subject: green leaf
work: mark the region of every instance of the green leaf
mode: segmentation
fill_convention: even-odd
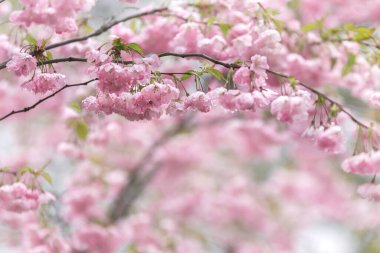
[[[216,17],[209,17],[206,21],[208,27],[211,27],[216,21],[217,20]]]
[[[29,34],[28,33],[24,39],[26,41],[34,45],[38,45],[36,44],[38,43],[36,39]]]
[[[77,112],[81,112],[82,109],[80,104],[77,102],[74,101],[72,102],[68,105],[69,107]]]
[[[46,181],[51,185],[52,185],[52,179],[50,175],[46,172],[42,173],[41,175],[45,180]]]
[[[186,72],[186,73],[182,75],[181,80],[182,81],[184,81],[190,78],[194,73],[194,71],[193,70],[189,70],[187,71]]]
[[[375,31],[375,29],[370,29],[366,27],[360,27],[355,30],[356,33],[354,37],[353,38],[354,41],[361,41],[370,39],[373,35]]]
[[[134,19],[130,22],[130,27],[133,32],[136,33],[137,33],[138,29],[137,21],[138,20]]]
[[[77,135],[79,139],[84,140],[87,138],[88,132],[89,131],[88,128],[87,124],[83,121],[78,121],[75,127],[75,130]]]
[[[286,24],[282,21],[281,20],[272,18],[272,21],[278,31],[282,31],[284,29],[285,25]]]
[[[214,68],[211,67],[206,69],[203,71],[212,75],[217,79],[220,81],[225,80],[224,75],[218,70]]]
[[[42,40],[41,47],[44,48],[45,48],[46,44],[48,43],[51,38],[51,35],[50,37]]]
[[[131,43],[127,45],[128,48],[136,52],[142,56],[144,55],[142,48],[136,43]]]
[[[32,168],[28,166],[25,166],[19,170],[18,173],[22,175],[23,174],[27,173],[28,171],[29,173],[33,172],[33,169]]]
[[[48,60],[52,60],[53,58],[53,56],[51,52],[49,51],[46,52],[46,58],[47,56]]]
[[[228,33],[232,27],[232,25],[227,23],[219,23],[219,26],[224,36],[227,37]]]
[[[356,63],[356,56],[352,53],[350,53],[349,52],[347,61],[343,68],[342,72],[342,76],[345,76],[351,72],[353,68]]]
[[[320,19],[310,23],[304,25],[301,29],[302,31],[306,33],[314,30],[319,30],[323,29],[323,27],[324,19]]]

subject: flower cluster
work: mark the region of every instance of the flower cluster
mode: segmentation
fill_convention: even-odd
[[[17,53],[12,57],[11,61],[8,62],[6,66],[8,71],[9,71],[13,73],[18,76],[22,76],[20,75],[26,76],[28,75],[36,69],[37,65],[37,61],[34,57],[29,54],[25,53]]]
[[[59,34],[68,32],[69,33],[77,32],[78,28],[75,19],[76,14],[80,11],[84,10],[88,10],[95,4],[95,0],[85,0],[81,1],[73,0],[66,1],[54,0],[50,1],[42,0],[22,0],[21,2],[25,8],[23,10],[17,11],[12,12],[10,19],[13,23],[27,27],[31,26],[33,24],[42,24],[53,28],[55,32]]]
[[[45,204],[51,200],[54,200],[54,198],[51,194],[47,193],[41,193],[41,191],[28,189],[25,184],[21,183],[15,183],[11,185],[5,185],[0,188],[0,202],[3,210],[6,210],[10,212],[16,212],[20,213],[25,212],[36,210],[41,204]]]
[[[28,90],[33,92],[34,93],[39,93],[43,94],[48,92],[56,88],[64,85],[65,83],[65,78],[66,78],[63,74],[55,73],[37,73],[33,78],[33,79],[29,81],[24,83],[22,86]]]
[[[122,115],[130,120],[138,120],[159,118],[164,112],[167,105],[172,101],[179,98],[179,89],[175,87],[174,83],[170,79],[165,79],[161,82],[155,82],[144,87],[139,91],[135,93],[125,92],[118,94],[106,94],[101,92],[100,91],[96,97],[92,96],[85,98],[82,103],[86,110],[107,114],[116,113]]]

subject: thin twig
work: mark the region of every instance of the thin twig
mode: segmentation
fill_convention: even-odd
[[[19,110],[14,110],[4,116],[0,118],[0,122],[1,121],[11,116],[16,114],[25,112],[29,111],[33,109],[43,102],[53,97],[62,91],[68,88],[87,85],[92,82],[98,79],[93,79],[82,83],[74,84],[67,84],[62,87],[56,91],[49,95],[39,100],[35,103],[32,105]]]
[[[150,15],[166,11],[169,8],[165,7],[162,7],[164,8],[159,8],[148,11],[133,15],[105,24],[98,29],[92,33],[88,35],[71,39],[46,46],[45,50],[48,50],[66,45],[73,43],[78,42],[84,41],[90,38],[98,36],[102,34],[110,29],[114,26],[120,23],[124,22],[137,18],[139,18]],[[9,59],[1,63],[0,64],[0,69],[4,69],[6,65],[10,60],[10,59]]]

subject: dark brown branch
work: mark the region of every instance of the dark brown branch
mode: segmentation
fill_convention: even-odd
[[[98,79],[93,79],[82,83],[74,84],[67,84],[62,87],[56,91],[49,95],[39,100],[35,103],[32,105],[19,110],[14,110],[4,116],[0,118],[0,122],[1,121],[13,115],[20,113],[27,112],[33,109],[43,102],[53,97],[62,91],[68,88],[87,85],[92,82]]]
[[[354,115],[344,108],[341,104],[319,91],[313,88],[302,82],[298,81],[297,83],[301,86],[314,93],[315,94],[320,96],[327,100],[332,104],[336,105],[340,110],[348,116],[349,116],[352,121],[358,125],[366,129],[369,129],[369,126],[363,123],[357,119]],[[241,66],[237,64],[232,64],[223,62],[215,59],[203,54],[192,53],[186,54],[168,53],[164,53],[159,55],[160,57],[171,56],[179,57],[183,58],[192,57],[196,57],[205,59],[215,64],[223,66],[226,68],[240,68]],[[292,77],[269,69],[268,68],[267,73],[274,75],[278,77],[279,77],[288,79]]]
[[[324,98],[324,99],[328,101],[332,104],[337,106],[340,110],[342,112],[346,114],[353,122],[362,127],[366,129],[370,129],[368,128],[370,127],[360,121],[352,114],[347,110],[339,103],[321,92],[309,86],[302,82],[298,81],[297,80],[297,84],[307,89],[317,95]],[[291,77],[284,74],[270,70],[268,68],[267,73],[283,78],[289,79]]]
[[[160,58],[172,56],[172,57],[189,58],[201,58],[226,68],[232,68],[236,69],[241,67],[241,65],[232,63],[227,63],[213,58],[207,55],[199,53],[188,53],[182,54],[178,53],[166,52],[158,55]],[[298,84],[303,87],[317,95],[322,97],[328,101],[332,104],[336,105],[342,112],[349,116],[352,121],[363,128],[367,129],[370,127],[358,120],[354,115],[344,108],[341,104],[319,91],[302,82],[298,81]],[[56,63],[67,62],[86,62],[88,61],[84,58],[67,57],[69,58],[63,58],[55,59],[39,63],[39,65],[43,65]],[[279,77],[288,79],[292,77],[272,70],[268,69],[267,72],[268,73]],[[123,64],[130,64],[134,62],[128,61],[124,61]],[[172,75],[176,74],[181,74],[179,73],[162,73]],[[0,121],[4,119],[0,118]]]
[[[45,49],[48,50],[62,46],[73,43],[87,40],[87,39],[98,36],[112,28],[114,26],[120,23],[128,21],[133,19],[142,17],[162,12],[168,10],[168,7],[163,7],[165,8],[161,8],[155,9],[137,14],[120,19],[109,23],[102,26],[97,30],[90,34],[85,36],[76,38],[61,42],[52,44],[47,46]]]
[[[154,9],[152,10],[133,15],[105,24],[98,29],[92,33],[88,35],[71,39],[46,46],[45,50],[48,50],[66,45],[73,43],[78,42],[84,41],[90,38],[98,36],[102,34],[110,29],[114,26],[120,23],[124,22],[137,18],[139,18],[150,15],[166,11],[168,9],[167,7],[163,7],[163,8]],[[5,68],[6,64],[11,60],[9,59],[0,64],[0,70]]]
[[[176,135],[182,131],[187,127],[189,122],[193,116],[193,114],[188,114],[182,118],[178,124],[173,128],[167,131],[157,140],[150,146],[147,151],[133,168],[128,180],[127,184],[122,188],[109,212],[109,218],[111,223],[113,223],[125,216],[130,212],[131,208],[135,201],[142,192],[146,185],[146,184],[153,176],[157,172],[157,168],[153,168],[144,175],[142,173],[145,166],[153,157],[157,149],[161,147],[167,143],[172,137]]]

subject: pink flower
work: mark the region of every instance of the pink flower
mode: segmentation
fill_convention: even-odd
[[[351,157],[344,160],[341,167],[345,172],[357,174],[375,174],[379,172],[380,164],[380,151],[379,151],[372,154],[365,153],[361,153],[357,155]]]
[[[28,90],[33,92],[37,94],[37,93],[41,93],[43,94],[56,88],[64,85],[65,83],[65,77],[63,74],[55,73],[39,73],[35,75],[34,79],[23,84],[22,86]]]
[[[40,193],[39,191],[35,190],[28,189],[25,184],[21,183],[15,183],[11,185],[5,185],[0,187],[0,203],[3,209],[7,210],[11,212],[25,212],[35,210],[39,207],[40,204],[44,204],[55,198],[52,195],[47,193]]]
[[[254,72],[258,77],[262,77],[266,79],[267,79],[267,75],[266,70],[270,68],[269,67],[267,63],[267,59],[265,56],[255,55],[252,57],[251,58],[251,62],[250,70]]]
[[[236,83],[239,90],[247,92],[250,91],[251,79],[250,74],[251,76],[251,72],[249,68],[247,67],[240,67],[235,73],[233,79],[234,83]]]
[[[358,187],[357,191],[359,195],[363,198],[375,201],[380,201],[380,185],[377,185],[373,183],[366,183],[368,184],[364,184]]]
[[[242,111],[246,110],[250,110],[254,111],[255,110],[255,106],[254,99],[251,93],[242,93],[235,98],[236,102],[236,105],[237,109]]]
[[[198,91],[193,93],[185,99],[185,109],[189,109],[187,108],[199,110],[201,112],[209,112],[211,108],[211,100],[208,94],[203,93],[205,92]]]
[[[280,96],[273,101],[271,105],[271,113],[275,115],[277,119],[283,122],[291,123],[304,122],[308,119],[309,115],[308,112],[312,104],[309,100],[301,96]]]
[[[341,127],[336,125],[334,125],[330,127],[321,132],[317,137],[317,142],[318,146],[327,151],[330,151],[336,153],[341,151],[342,149],[343,136]]]
[[[35,58],[29,54],[25,53],[17,53],[12,57],[11,61],[8,62],[6,66],[8,71],[12,72],[13,73],[18,76],[22,76],[20,75],[26,76],[36,69],[37,65],[37,62]]]

